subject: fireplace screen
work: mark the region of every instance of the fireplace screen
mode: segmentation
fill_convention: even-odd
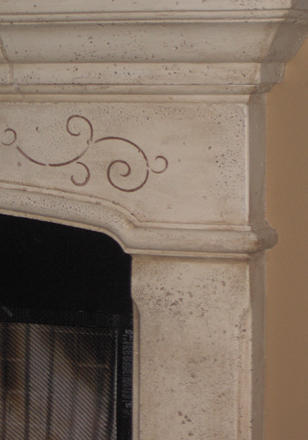
[[[23,278],[21,269],[19,288],[2,282],[0,313],[0,440],[129,440],[131,436],[132,382],[132,355],[133,333],[131,308],[126,299],[118,300],[119,272],[111,270],[106,261],[100,260],[101,270],[105,274],[98,279],[99,292],[84,290],[83,279],[79,279],[81,290],[74,283],[74,293],[60,287],[58,275],[53,284],[53,296],[45,295],[43,291],[38,292],[35,285],[40,285],[40,281],[30,280],[34,293],[29,296],[28,286],[30,274]],[[22,252],[21,266],[33,265],[38,254],[30,259]],[[116,275],[117,284],[110,284],[106,278],[106,273]],[[67,247],[61,234],[60,252]],[[103,280],[109,287],[106,293],[100,284]],[[50,264],[56,272],[53,253]],[[57,238],[53,229],[52,240],[53,246]],[[46,245],[40,234],[39,243]],[[112,257],[112,251],[108,258],[109,264]],[[57,273],[62,281],[64,275]],[[58,224],[50,227],[57,229]],[[6,271],[11,272],[11,268],[7,267]],[[46,305],[53,306],[46,310]],[[21,241],[17,247],[21,249]]]
[[[53,313],[41,313],[36,316],[28,310],[13,310],[3,307],[2,312],[1,337],[2,344],[1,351],[1,439],[30,440],[34,439],[111,440],[121,438],[129,438],[131,399],[130,379],[132,351],[132,336],[131,323],[117,315],[108,316],[100,315],[85,316],[71,313],[62,317],[65,324],[79,321],[79,326],[30,324],[22,321],[53,322]]]

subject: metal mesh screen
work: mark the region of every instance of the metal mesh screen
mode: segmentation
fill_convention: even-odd
[[[2,440],[117,440],[117,405],[118,387],[117,380],[119,331],[113,328],[92,328],[4,322],[0,324],[1,340],[1,401],[0,406],[1,420],[0,433]]]
[[[45,222],[0,215],[0,440],[131,440],[132,428],[132,347],[133,340],[132,305],[130,289],[131,259],[111,237],[101,233]]]

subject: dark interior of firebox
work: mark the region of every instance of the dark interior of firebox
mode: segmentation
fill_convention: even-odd
[[[133,342],[132,305],[130,290],[131,259],[112,238],[105,234],[43,221],[0,215],[0,416],[0,440],[7,440],[45,440],[129,440],[131,436],[132,382],[132,354]]]

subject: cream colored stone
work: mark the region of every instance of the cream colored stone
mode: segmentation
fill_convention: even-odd
[[[86,104],[1,104],[0,109],[2,143],[12,143],[14,130],[18,139],[10,146],[2,145],[0,152],[2,165],[0,179],[6,182],[21,182],[24,186],[49,188],[70,193],[96,197],[120,205],[139,222],[157,224],[164,223],[201,225],[205,224],[240,225],[247,222],[247,165],[245,161],[247,145],[246,104],[224,103],[204,104],[138,104],[130,103]],[[108,169],[114,161],[124,161],[111,166],[108,181]],[[130,176],[125,176],[130,165],[131,171]],[[80,136],[72,136],[68,130],[75,135],[80,132]],[[116,137],[122,139],[105,139],[109,137]],[[94,132],[91,141],[91,128]],[[87,149],[86,153],[79,157]]]
[[[15,64],[13,69],[7,64],[0,65],[0,79],[2,86],[0,90],[0,94],[9,93],[21,96],[36,93],[51,95],[52,93],[83,94],[97,94],[101,95],[116,94],[169,94],[175,95],[179,93],[188,95],[221,94],[245,94],[264,91],[268,90],[274,82],[279,82],[283,76],[284,66],[280,63],[261,64],[257,63],[248,63],[244,65],[240,63],[149,63],[132,62],[118,63],[75,63],[39,63],[33,64],[23,63]]]
[[[233,261],[172,259],[148,257],[133,257],[133,296],[140,314],[140,394],[141,414],[140,439],[154,440],[161,438],[185,439],[191,437],[197,440],[262,438],[262,408],[257,401],[262,401],[263,388],[260,384],[263,374],[263,305],[264,295],[262,282],[250,297],[250,285],[255,283],[255,277],[261,278],[260,259],[237,262]]]
[[[290,0],[258,1],[245,0],[240,2],[232,0],[182,1],[164,0],[157,2],[126,2],[124,7],[120,2],[90,0],[85,9],[84,2],[68,0],[48,2],[41,0],[34,2],[13,1],[0,3],[0,49],[3,67],[0,78],[0,92],[21,95],[25,94],[80,93],[102,94],[111,93],[178,93],[182,94],[235,93],[250,93],[269,90],[270,85],[281,80],[282,64],[295,54],[307,34],[307,8],[304,1],[296,2]],[[289,45],[285,45],[284,35],[288,35]],[[241,69],[239,63],[247,64]]]
[[[131,254],[162,255],[213,258],[223,258],[246,259],[247,255],[262,251],[274,246],[277,240],[277,233],[265,222],[254,227],[228,228],[209,227],[202,229],[167,227],[142,226],[133,222],[133,218],[115,208],[113,204],[79,195],[68,197],[66,193],[42,189],[38,191],[29,187],[2,184],[0,195],[0,212],[12,215],[17,215],[82,227],[106,233],[113,237],[123,248],[127,252]]]
[[[307,0],[301,0],[170,0],[122,2],[107,0],[74,0],[34,1],[13,0],[0,2],[0,212],[58,222],[108,233],[133,255],[132,295],[135,302],[134,381],[134,440],[182,440],[191,437],[197,440],[263,440],[264,293],[263,252],[275,244],[277,236],[264,219],[265,132],[266,120],[264,95],[273,84],[282,80],[285,62],[295,54],[308,32]]]
[[[2,103],[0,107],[1,162],[0,179],[5,182],[20,182],[25,186],[57,190],[107,200],[123,208],[140,224],[193,226],[214,225],[236,226],[247,224],[251,217],[255,223],[264,221],[264,203],[263,172],[259,172],[260,164],[264,168],[265,143],[261,144],[260,129],[264,123],[264,107],[262,99],[255,99],[250,103],[229,101],[226,97],[222,102],[177,104],[121,103],[92,104]],[[255,138],[259,144],[256,149],[252,143]],[[106,139],[110,137],[117,137],[122,139]],[[130,165],[131,173],[126,176]],[[112,165],[116,161],[123,161]]]
[[[86,7],[86,11],[96,13],[100,11],[109,12],[121,12],[154,11],[157,16],[157,11],[208,11],[224,11],[247,10],[251,11],[258,10],[267,10],[284,9],[287,13],[290,8],[299,9],[307,9],[307,5],[306,0],[266,0],[243,0],[239,2],[236,0],[209,0],[202,2],[195,0],[191,0],[188,4],[187,0],[180,0],[176,1],[168,0],[158,0],[155,4],[150,0],[137,0],[123,4],[123,3],[110,0],[89,0]],[[53,0],[53,2],[45,0],[30,0],[26,3],[22,0],[10,0],[10,2],[2,2],[0,10],[1,14],[26,14],[37,13],[41,14],[46,13],[81,13],[85,12],[85,6],[83,0]]]

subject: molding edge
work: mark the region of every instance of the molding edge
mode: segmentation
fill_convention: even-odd
[[[149,227],[138,226],[122,212],[117,211],[111,203],[102,201],[98,203],[97,199],[92,201],[78,200],[67,197],[45,193],[30,192],[26,189],[8,189],[2,187],[0,193],[0,212],[8,215],[21,216],[60,223],[106,233],[115,239],[122,247],[124,251],[130,254],[157,255],[205,258],[231,258],[238,259],[249,258],[250,255],[261,252],[273,247],[277,242],[277,232],[269,226],[267,222],[263,222],[257,225],[249,226],[242,230],[235,226],[231,225],[222,230],[211,225],[211,229],[190,229],[177,227],[165,228],[158,225]]]
[[[101,95],[110,94],[162,94],[191,94],[247,94],[267,92],[274,84],[283,81],[284,65],[280,63],[263,64],[259,63],[133,63],[123,62],[124,63],[64,63],[0,64],[0,94],[17,95],[40,94],[97,94]]]

